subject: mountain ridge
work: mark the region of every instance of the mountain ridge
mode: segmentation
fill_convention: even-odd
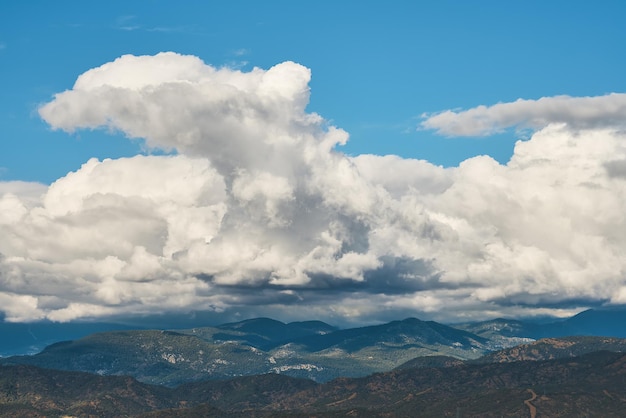
[[[93,334],[74,341],[54,343],[33,356],[16,356],[0,359],[2,364],[27,364],[54,369],[93,372],[105,375],[130,375],[142,382],[174,386],[185,382],[208,379],[227,379],[239,376],[274,372],[321,381],[326,381],[342,376],[354,377],[389,370],[415,357],[427,355],[445,354],[464,359],[476,358],[487,352],[487,339],[437,323],[411,318],[380,325],[342,330],[332,330],[326,323],[312,322],[287,324],[264,318],[225,325],[217,328],[211,327],[186,330],[127,330]],[[288,329],[296,329],[292,336],[285,334]]]
[[[39,353],[28,356],[13,356],[0,359],[1,364],[27,364],[54,369],[82,371],[107,375],[130,375],[145,383],[174,386],[184,383],[209,379],[227,380],[238,376],[277,373],[324,382],[340,377],[360,377],[373,373],[395,369],[412,360],[421,366],[435,365],[437,356],[445,356],[460,360],[479,360],[490,352],[499,351],[503,359],[515,352],[518,360],[524,355],[529,358],[546,347],[546,342],[536,343],[534,339],[520,336],[535,330],[537,335],[555,327],[554,323],[529,324],[522,321],[501,319],[461,325],[456,328],[435,322],[411,318],[375,325],[345,329],[339,329],[321,321],[306,321],[286,323],[268,318],[253,318],[211,327],[165,330],[120,330],[91,334],[75,340],[51,344]],[[559,329],[584,329],[594,326],[598,320],[606,321],[607,315],[623,315],[620,310],[601,312],[586,312],[558,323]],[[594,344],[580,340],[561,344],[570,348],[559,351],[550,346],[547,350],[557,357],[569,352],[570,356],[590,351],[586,346]],[[624,349],[621,341],[613,341],[616,350]],[[501,350],[517,346],[506,354]],[[613,322],[611,326],[615,329],[620,325]],[[432,357],[422,360],[413,360],[420,357]],[[442,362],[454,364],[453,359]]]
[[[623,396],[626,373],[626,354],[600,350],[569,358],[483,363],[465,363],[441,367],[404,368],[357,378],[338,378],[324,384],[277,374],[241,377],[225,381],[209,381],[190,383],[173,388],[145,384],[124,376],[101,376],[78,372],[59,371],[22,365],[0,366],[0,415],[5,416],[58,416],[62,415],[112,417],[126,416],[147,418],[209,416],[232,417],[287,417],[304,416],[331,417],[346,416],[369,417],[412,417],[418,410],[423,417],[457,416],[470,417],[507,417],[532,416],[532,409],[539,416],[561,417],[586,416],[621,417],[625,400]]]
[[[121,322],[78,322],[58,323],[47,321],[24,323],[5,322],[0,314],[0,332],[5,338],[0,339],[0,358],[16,355],[36,354],[49,345],[59,341],[74,340],[98,332],[121,330],[145,330],[149,329],[170,330],[178,330],[198,328],[216,328],[233,333],[232,329],[218,328],[225,326],[258,319],[254,318],[236,322],[225,322],[221,324],[211,324],[211,317],[208,313],[195,312],[185,315],[153,316],[131,320],[117,319]],[[588,309],[568,318],[541,321],[499,318],[490,320],[448,324],[444,325],[470,332],[479,336],[492,339],[497,333],[499,341],[494,340],[494,349],[526,342],[524,339],[535,339],[573,335],[610,336],[626,339],[626,308],[620,306],[613,308]],[[324,329],[328,332],[341,329],[320,321],[302,321],[283,324],[293,328],[287,330],[292,333],[296,328],[305,329],[309,323],[316,324],[319,329]],[[253,344],[261,344],[263,339],[256,339]],[[488,330],[495,327],[502,328],[495,332]]]

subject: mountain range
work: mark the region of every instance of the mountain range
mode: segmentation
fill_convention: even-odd
[[[269,373],[278,373],[323,382],[339,377],[358,377],[377,372],[387,371],[415,357],[438,355],[445,355],[463,359],[474,359],[490,351],[489,340],[471,333],[434,322],[411,318],[380,325],[340,330],[321,322],[304,322],[287,324],[267,318],[259,318],[220,326],[175,330],[131,330],[97,333],[76,340],[54,343],[35,355],[15,356],[0,359],[0,364],[24,364],[53,369],[90,372],[105,375],[129,375],[143,382],[173,386],[186,382],[210,379],[226,379],[239,376]]]
[[[451,326],[487,337],[495,336],[504,337],[521,337],[534,339],[580,335],[617,337],[626,339],[626,309],[620,308],[605,308],[603,309],[590,309],[566,319],[541,322],[535,321],[525,321],[501,318],[485,321],[454,324]]]
[[[365,327],[340,329],[320,321],[310,321],[286,323],[267,318],[257,318],[210,327],[167,330],[126,329],[93,333],[81,338],[54,343],[34,355],[11,356],[0,359],[0,364],[26,364],[52,369],[89,372],[104,375],[128,375],[146,383],[174,386],[188,382],[211,379],[223,380],[239,376],[269,373],[277,373],[324,382],[339,377],[361,377],[373,373],[391,370],[414,358],[445,356],[461,360],[473,360],[492,352],[531,342],[538,338],[568,335],[587,335],[626,336],[625,328],[626,310],[590,310],[565,320],[542,323],[504,319],[458,324],[452,326],[413,318]]]
[[[141,383],[130,377],[116,376],[100,376],[89,373],[61,371],[22,365],[0,366],[0,415],[4,417],[48,416],[107,417],[127,416],[148,418],[213,416],[218,417],[414,417],[583,417],[587,416],[622,417],[625,404],[626,354],[621,352],[595,351],[573,357],[562,357],[545,349],[545,353],[556,358],[550,359],[472,362],[458,362],[427,367],[404,365],[395,370],[359,378],[338,378],[324,384],[277,374],[248,376],[222,381],[209,380],[189,383],[173,388]],[[584,345],[590,342],[594,349],[602,345],[601,337],[585,337],[579,340],[572,336],[569,341]],[[543,345],[560,352],[561,338]],[[534,351],[533,342],[517,352],[521,355]]]
[[[212,326],[174,329],[121,329],[92,333],[72,340],[57,342],[32,355],[17,355],[0,359],[0,416],[58,416],[62,413],[71,416],[142,416],[146,417],[191,416],[412,416],[419,410],[419,416],[530,416],[538,411],[545,416],[619,416],[626,403],[626,348],[624,310],[587,311],[562,321],[532,322],[505,319],[449,325],[413,318],[365,327],[339,329],[320,321],[285,323],[264,317]]]
[[[197,329],[206,327],[210,319],[202,312],[195,312],[188,315],[147,317],[140,320],[120,322],[76,322],[60,323],[45,321],[26,323],[7,323],[0,314],[0,333],[4,338],[0,339],[0,357],[38,353],[46,347],[56,342],[78,339],[99,332],[126,330],[147,330],[151,329],[176,330],[193,327]],[[531,339],[576,335],[608,336],[626,338],[626,308],[614,309],[605,308],[586,310],[570,318],[545,321],[506,319],[501,318],[487,321],[447,324],[451,327],[464,330],[489,339],[492,344],[499,344],[501,348],[525,342]],[[319,331],[330,332],[339,328],[317,321],[285,324],[274,321],[273,329],[277,338],[269,338],[273,343],[280,339],[279,335],[294,336],[306,336],[306,327],[317,324],[321,327]],[[228,329],[241,325],[254,327],[263,323],[257,319],[208,327]],[[261,341],[250,341],[263,350],[269,348],[261,345]],[[258,332],[249,332],[244,328],[243,333],[254,334]],[[270,332],[271,326],[262,333]]]

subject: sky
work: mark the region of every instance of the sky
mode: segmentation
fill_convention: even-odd
[[[588,308],[626,304],[626,181],[625,6],[620,1],[471,1],[438,1],[206,2],[202,1],[2,2],[0,11],[0,312],[7,322],[95,320],[163,314],[196,315],[232,320],[266,315],[283,321],[319,319],[335,324],[366,324],[413,316],[447,322],[508,317],[568,316]]]

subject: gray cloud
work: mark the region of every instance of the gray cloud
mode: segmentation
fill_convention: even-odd
[[[421,123],[421,128],[435,130],[438,134],[450,136],[485,136],[501,132],[510,127],[516,127],[522,129],[540,129],[551,124],[565,124],[574,129],[588,129],[612,127],[623,130],[626,126],[626,94],[620,93],[613,93],[604,96],[588,97],[574,97],[566,96],[544,97],[537,100],[529,100],[519,99],[515,102],[501,103],[490,106],[479,106],[471,109],[459,111],[449,110],[433,114],[425,114]]]
[[[527,115],[501,118],[501,109],[485,108],[492,121],[472,133],[522,120],[540,121],[535,108],[563,104],[567,109],[551,111],[575,121],[541,128],[528,141],[518,142],[510,162],[503,166],[487,156],[471,158],[453,168],[441,168],[425,161],[370,155],[347,157],[334,149],[348,139],[348,134],[307,110],[310,70],[291,62],[248,72],[208,66],[196,57],[165,53],[154,56],[125,56],[80,75],[72,89],[58,94],[40,109],[41,117],[55,129],[68,130],[105,128],[120,131],[131,138],[142,138],[148,147],[173,150],[176,155],[90,161],[48,186],[0,182],[0,305],[8,321],[48,318],[52,320],[210,311],[219,318],[264,315],[290,320],[315,318],[356,323],[367,319],[414,315],[441,320],[473,319],[507,315],[575,314],[580,304],[626,303],[626,220],[622,214],[626,201],[626,183],[620,180],[626,155],[625,138],[614,126],[622,98],[620,94],[582,100],[558,98],[510,106],[506,112]],[[464,122],[453,126],[460,132],[470,132]]]
[[[613,161],[608,161],[604,164],[607,171],[610,177],[615,178],[619,178],[626,179],[626,160],[611,160]]]

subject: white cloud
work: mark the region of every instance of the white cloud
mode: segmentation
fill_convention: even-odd
[[[17,295],[0,291],[0,303],[2,307],[2,311],[5,315],[5,320],[12,322],[17,322],[30,321],[44,318],[45,314],[38,307],[38,298],[28,295]]]
[[[9,194],[13,194],[19,196],[21,200],[28,202],[29,206],[39,203],[43,194],[46,192],[47,186],[43,184],[34,182],[14,181],[6,181],[4,182],[0,181],[0,195]]]
[[[39,112],[53,128],[67,130],[104,127],[119,130],[132,138],[144,138],[149,146],[177,150],[177,156],[148,156],[100,161],[93,159],[45,189],[41,185],[0,183],[0,294],[7,317],[14,321],[45,317],[56,320],[115,315],[194,310],[292,317],[295,304],[298,316],[368,318],[425,313],[437,319],[569,311],[579,306],[622,301],[626,282],[626,222],[625,137],[615,127],[611,111],[577,123],[552,124],[536,132],[528,141],[517,143],[513,157],[505,166],[488,157],[471,158],[455,168],[442,168],[423,161],[372,155],[348,157],[334,150],[348,135],[315,114],[307,113],[309,70],[293,62],[282,63],[267,70],[255,69],[247,73],[210,67],[195,57],[166,53],[143,57],[126,56],[80,75],[73,89],[59,94]],[[570,107],[570,101],[545,101]],[[574,114],[569,110],[555,110],[553,114]]]
[[[539,129],[554,123],[563,123],[575,129],[587,129],[612,127],[622,129],[626,128],[626,93],[613,93],[604,96],[588,97],[574,97],[566,96],[544,97],[537,100],[527,100],[519,99],[515,102],[501,103],[491,106],[479,106],[471,109],[460,111],[447,110],[439,113],[423,115],[424,120],[421,124],[422,128],[435,130],[440,134],[450,136],[484,136],[500,132],[511,127]]]
[[[115,27],[120,30],[129,31],[137,30],[142,28],[142,26],[136,23],[136,16],[130,15],[125,15],[121,16],[118,16],[115,21]]]

